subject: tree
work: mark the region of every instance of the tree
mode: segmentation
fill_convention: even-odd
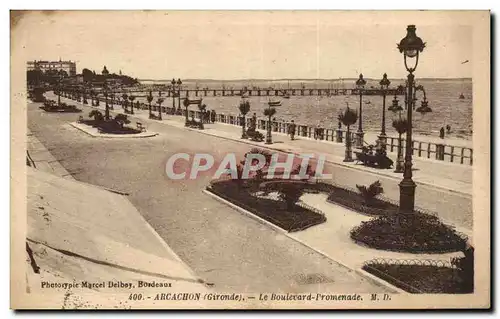
[[[128,95],[125,93],[123,93],[122,95],[124,110],[127,112],[128,111],[127,106]]]
[[[28,70],[27,73],[27,81],[28,85],[38,85],[43,81],[44,77],[43,72],[40,70]]]
[[[271,119],[276,113],[276,109],[273,107],[269,107],[265,109],[264,110],[264,115],[268,117],[267,125],[267,129],[266,144],[272,144],[271,131]]]
[[[162,115],[161,106],[164,101],[164,99],[162,98],[158,98],[157,101],[158,106],[159,116],[158,115],[159,120],[162,120]]]
[[[242,116],[242,134],[241,138],[244,139],[248,138],[247,137],[245,125],[246,125],[246,114],[248,114],[250,110],[250,104],[248,100],[241,100],[239,106],[239,110]]]
[[[86,68],[85,67],[82,71],[83,80],[86,82],[92,82],[94,76],[92,71]]]
[[[346,148],[344,162],[351,162],[353,161],[352,156],[351,141],[350,126],[356,123],[357,119],[357,113],[356,111],[351,109],[347,106],[346,110],[343,113],[339,114],[338,118],[346,127],[347,125],[346,144]]]
[[[151,103],[153,100],[153,98],[152,91],[149,91],[149,95],[147,97],[149,113],[149,118],[152,118],[152,110]]]
[[[131,95],[129,97],[131,109],[131,114],[134,114],[134,106],[133,101],[135,100],[135,96]]]

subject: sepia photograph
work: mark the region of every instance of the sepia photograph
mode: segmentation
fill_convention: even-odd
[[[10,10],[11,114],[11,309],[486,309],[491,306],[490,231],[490,11],[266,11],[56,10],[44,11]]]

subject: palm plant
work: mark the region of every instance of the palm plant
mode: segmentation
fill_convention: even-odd
[[[279,194],[279,198],[286,203],[287,211],[294,211],[297,202],[304,193],[304,189],[303,186],[297,183],[286,182],[282,182],[277,184],[276,190]]]
[[[367,206],[371,206],[375,197],[383,193],[384,191],[380,181],[378,181],[378,180],[371,184],[367,187],[363,185],[358,185],[356,184],[357,189],[359,190]]]
[[[147,97],[149,113],[149,118],[152,118],[152,110],[151,103],[153,100],[152,92],[150,91],[149,90],[149,95]]]
[[[134,114],[134,106],[133,101],[135,100],[135,96],[131,95],[129,97],[131,109],[131,114]]]
[[[271,119],[276,113],[276,109],[273,107],[269,106],[268,108],[264,110],[264,115],[268,117],[267,126],[267,131],[266,140],[265,144],[272,144],[271,129]]]
[[[161,106],[164,101],[164,99],[162,98],[158,98],[157,101],[159,114],[158,117],[159,120],[162,120],[162,115]]]
[[[247,137],[245,125],[246,124],[246,120],[245,116],[247,115],[250,110],[250,104],[248,100],[241,100],[239,105],[239,109],[242,116],[242,134],[241,138],[244,139],[248,138]]]
[[[392,125],[395,128],[399,135],[398,140],[398,151],[396,165],[395,172],[400,173],[404,172],[403,171],[403,165],[402,144],[402,134],[406,133],[408,125],[408,121],[404,118],[401,118],[401,113],[400,113],[398,118],[393,120]]]
[[[126,112],[127,112],[127,103],[128,95],[125,93],[122,94],[123,103],[123,107]]]
[[[339,114],[338,118],[340,122],[347,126],[346,145],[345,155],[344,162],[351,162],[353,161],[352,157],[351,138],[350,130],[350,126],[356,123],[358,117],[356,111],[351,109],[350,109],[348,105],[346,109],[343,113]]]
[[[185,108],[185,125],[188,125],[189,120],[188,117],[188,108],[190,104],[190,102],[188,98],[186,98],[183,100],[183,104]],[[180,104],[179,106],[179,111],[180,109]]]

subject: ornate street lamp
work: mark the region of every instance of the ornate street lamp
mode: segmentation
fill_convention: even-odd
[[[105,105],[105,119],[108,120],[110,119],[110,114],[108,102],[108,88],[106,83],[105,81],[104,87],[104,91]]]
[[[379,83],[381,87],[383,98],[382,119],[381,134],[379,135],[379,139],[381,143],[385,145],[387,141],[386,134],[386,118],[385,114],[386,104],[386,96],[387,90],[391,82],[388,80],[387,75],[385,72],[382,79]]]
[[[176,91],[175,88],[176,80],[173,78],[171,82],[172,101],[173,114],[175,114],[176,107],[175,106],[175,95]]]
[[[178,94],[178,112],[180,115],[181,111],[181,96],[180,98],[181,92],[181,88],[182,82],[180,78],[179,78],[176,83],[177,84]],[[187,118],[187,115],[186,116]]]
[[[356,82],[356,86],[359,91],[359,102],[360,100],[359,109],[359,116],[358,129],[356,133],[356,147],[360,148],[363,147],[364,135],[363,129],[362,126],[362,101],[363,91],[366,84],[366,82],[363,77],[363,74],[360,74],[358,79]]]
[[[415,204],[415,191],[416,185],[412,178],[412,112],[414,103],[413,96],[414,77],[413,73],[418,65],[419,59],[419,55],[425,47],[425,43],[416,34],[416,29],[415,25],[408,25],[407,30],[407,34],[400,42],[397,46],[400,52],[404,54],[404,61],[405,67],[408,72],[408,84],[407,88],[408,92],[407,121],[405,156],[403,179],[399,185],[400,187],[400,212],[404,214],[409,214],[413,213]]]

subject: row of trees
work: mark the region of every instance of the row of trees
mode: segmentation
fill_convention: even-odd
[[[48,70],[44,72],[41,70],[27,70],[27,84],[30,86],[39,86],[44,84],[55,85],[61,80],[59,79],[68,77],[67,71],[63,70],[57,70],[51,69],[53,70]]]
[[[88,83],[97,82],[104,82],[109,79],[119,80],[122,85],[129,86],[135,85],[139,83],[138,79],[126,75],[111,73],[109,73],[105,67],[102,74],[98,74],[94,71],[89,70],[91,69],[85,68],[82,70],[82,74],[84,82]]]

